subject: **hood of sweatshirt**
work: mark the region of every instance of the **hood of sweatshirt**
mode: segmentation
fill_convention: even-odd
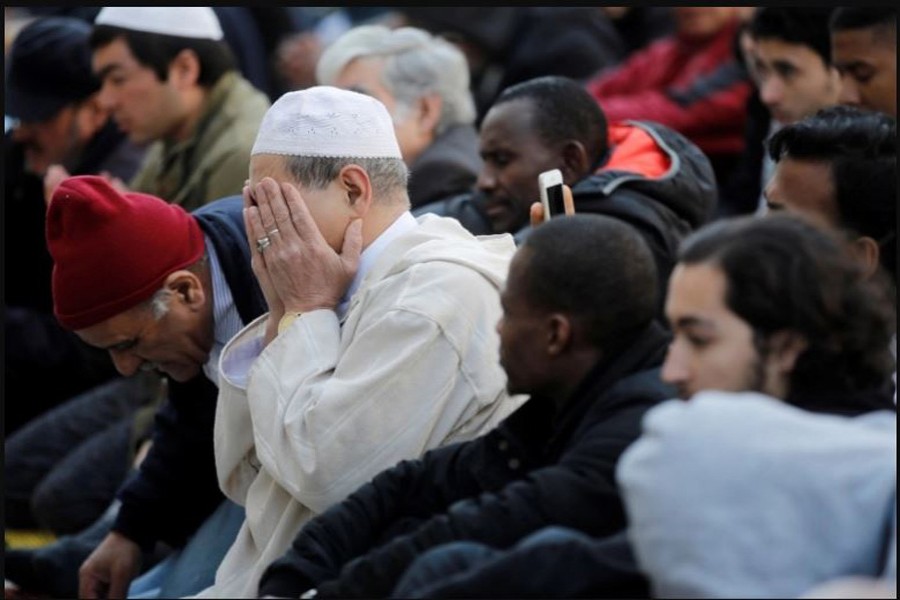
[[[431,214],[425,214],[416,218],[419,226],[391,242],[384,254],[400,258],[385,260],[379,259],[366,276],[367,280],[371,278],[380,279],[405,270],[413,266],[428,262],[445,262],[463,265],[481,274],[499,290],[506,280],[510,261],[516,249],[513,237],[508,234],[474,236],[455,219]]]

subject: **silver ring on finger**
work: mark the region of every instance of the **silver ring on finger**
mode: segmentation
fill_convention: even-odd
[[[276,227],[266,232],[267,236],[269,236],[280,233],[279,229]]]
[[[263,253],[265,249],[271,245],[271,241],[268,235],[257,239],[256,244],[257,250],[261,253]]]

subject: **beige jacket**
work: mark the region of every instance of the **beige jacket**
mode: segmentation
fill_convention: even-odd
[[[430,448],[473,438],[491,429],[524,402],[524,396],[509,397],[505,390],[506,377],[499,364],[496,324],[501,315],[499,296],[515,246],[509,235],[474,238],[453,219],[428,215],[418,218],[419,226],[391,242],[382,252],[352,298],[343,324],[334,311],[320,310],[305,313],[263,350],[249,370],[247,387],[229,376],[231,361],[244,360],[258,351],[265,328],[266,315],[251,323],[225,346],[220,365],[221,381],[215,428],[215,455],[220,484],[227,497],[246,507],[246,520],[218,570],[215,585],[201,593],[200,597],[256,597],[259,579],[267,566],[285,552],[305,521],[345,497],[381,471],[404,459],[417,458]]]

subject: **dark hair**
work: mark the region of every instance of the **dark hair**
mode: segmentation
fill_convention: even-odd
[[[818,54],[827,66],[831,61],[831,48],[829,22],[834,7],[761,7],[755,11],[750,26],[750,33],[755,40],[775,39],[789,43],[807,46]]]
[[[166,81],[170,64],[181,51],[187,49],[194,51],[198,58],[200,69],[198,84],[203,87],[209,88],[215,85],[222,75],[237,68],[235,58],[229,46],[224,40],[201,39],[137,31],[110,25],[95,25],[89,41],[92,51],[105,46],[119,38],[123,38],[138,62],[154,71],[160,81]]]
[[[830,28],[831,32],[873,28],[885,36],[896,41],[897,9],[888,7],[862,6],[854,6],[852,7],[837,7],[831,17]]]
[[[579,141],[585,148],[594,168],[599,167],[607,151],[607,123],[606,118],[598,102],[579,84],[570,78],[559,76],[541,76],[505,88],[494,102],[493,106],[521,99],[529,101],[534,105],[533,123],[541,140],[550,147],[571,140]]]
[[[784,127],[773,135],[769,143],[769,154],[773,160],[778,161],[785,157],[829,163],[836,196],[835,200],[843,227],[856,234],[870,237],[879,243],[881,263],[896,281],[896,214],[897,196],[896,123],[894,119],[884,114],[848,106],[834,106],[819,111],[812,116]]]
[[[848,393],[882,387],[888,383],[895,366],[889,347],[895,328],[894,306],[883,278],[866,278],[859,263],[833,235],[789,214],[776,214],[762,218],[750,216],[718,221],[699,230],[684,240],[679,253],[679,262],[683,264],[710,263],[722,269],[727,282],[726,305],[752,328],[759,353],[764,356],[771,334],[781,331],[794,331],[803,336],[809,344],[799,357],[790,376],[790,393],[803,396],[820,391],[826,393]]]
[[[571,315],[584,326],[590,339],[607,354],[627,345],[655,317],[657,309],[657,282],[656,267],[647,243],[633,227],[614,218],[593,214],[581,214],[552,219],[533,230],[521,247],[529,252],[524,287],[528,302],[541,309],[562,311]]]

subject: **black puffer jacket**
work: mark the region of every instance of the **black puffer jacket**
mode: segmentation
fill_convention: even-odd
[[[617,218],[634,226],[649,244],[657,265],[661,292],[665,290],[669,275],[675,263],[679,244],[690,233],[710,220],[715,210],[717,191],[715,176],[709,160],[697,146],[675,131],[657,123],[642,121],[629,121],[624,123],[610,126],[609,139],[612,151],[609,159],[599,171],[575,184],[572,188],[576,212],[601,214]],[[520,240],[527,234],[527,228],[515,235]]]

